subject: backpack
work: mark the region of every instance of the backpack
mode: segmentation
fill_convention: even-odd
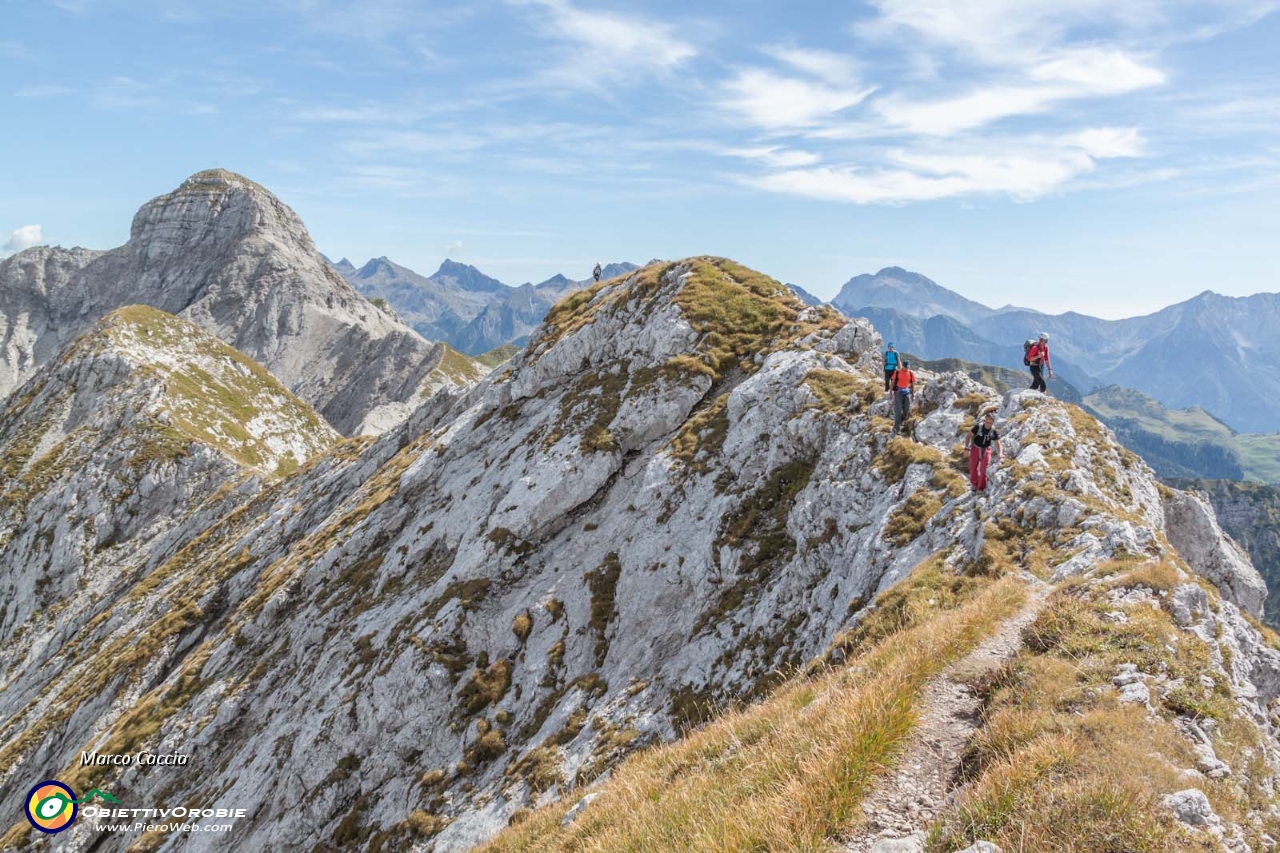
[[[1024,366],[1030,366],[1031,362],[1029,356],[1030,351],[1037,342],[1029,339],[1024,342]]]

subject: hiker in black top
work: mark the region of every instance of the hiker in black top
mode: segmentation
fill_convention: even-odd
[[[601,265],[598,263],[594,266],[593,275],[594,281],[598,283],[601,279],[603,273]]]
[[[972,489],[976,491],[985,491],[988,483],[987,472],[993,449],[995,458],[999,459],[1002,453],[999,433],[995,428],[995,416],[993,412],[987,412],[983,416],[980,423],[976,423],[964,440],[969,453],[969,477]]]

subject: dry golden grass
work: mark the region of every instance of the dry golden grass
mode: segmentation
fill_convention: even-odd
[[[875,466],[882,474],[887,484],[891,485],[901,481],[909,465],[925,463],[933,465],[936,469],[946,467],[941,452],[930,446],[919,444],[906,438],[894,437],[887,444],[884,451],[876,460]]]
[[[806,374],[804,382],[817,400],[816,407],[824,411],[835,414],[842,414],[861,411],[878,398],[878,386],[865,380],[860,374],[837,370],[813,369]]]
[[[1190,745],[1171,723],[1176,715],[1216,719],[1221,736],[1215,743],[1219,756],[1241,771],[1252,753],[1247,747],[1257,736],[1230,697],[1230,687],[1215,674],[1207,644],[1175,627],[1165,611],[1143,604],[1120,606],[1107,601],[1106,592],[1117,587],[1165,589],[1190,580],[1170,564],[1117,561],[1107,565],[1098,581],[1064,585],[1025,633],[1027,647],[983,685],[983,724],[966,754],[965,771],[970,783],[965,797],[936,821],[929,839],[929,853],[959,850],[979,839],[991,840],[1008,853],[1143,853],[1218,849],[1181,836],[1177,825],[1160,804],[1162,796],[1194,785],[1180,769],[1196,765]],[[1158,713],[1119,703],[1110,683],[1120,664],[1132,662],[1144,673],[1164,672],[1186,685],[1161,697],[1153,684],[1150,692]],[[1238,819],[1252,793],[1203,778],[1197,783],[1225,819]],[[1123,610],[1130,621],[1118,624],[1106,617],[1107,611]],[[1212,687],[1200,683],[1201,675],[1213,680]]]
[[[553,805],[533,812],[480,849],[488,852],[565,850],[582,851],[813,851],[833,849],[831,839],[850,829],[859,819],[858,803],[898,754],[915,722],[916,702],[927,681],[982,640],[1025,602],[1025,586],[1014,578],[970,583],[967,595],[950,610],[938,609],[929,618],[886,634],[845,667],[790,681],[758,705],[731,711],[675,743],[641,752],[625,762],[599,790],[602,795],[567,829],[559,826],[564,813],[580,796],[572,792]],[[935,560],[921,568],[928,578],[940,570]]]

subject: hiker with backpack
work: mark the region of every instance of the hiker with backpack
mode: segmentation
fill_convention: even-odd
[[[965,447],[969,453],[969,480],[974,491],[985,491],[988,483],[987,473],[993,450],[995,460],[1001,458],[1002,452],[999,433],[995,428],[995,413],[988,410],[965,436]]]
[[[593,277],[595,282],[597,283],[601,280],[603,272],[601,265],[597,263],[594,268],[593,273]]]
[[[915,390],[916,376],[905,359],[900,359],[898,368],[893,371],[891,379],[894,419],[894,433],[899,434],[911,413],[911,401]]]
[[[1050,337],[1048,333],[1041,333],[1037,340],[1024,342],[1024,364],[1030,367],[1032,378],[1031,389],[1047,394],[1047,385],[1045,380],[1044,371],[1048,369],[1048,375],[1051,379],[1054,375],[1051,365],[1048,342]]]
[[[885,389],[886,393],[891,392],[891,384],[893,373],[897,370],[899,363],[899,353],[894,349],[894,344],[890,342],[884,355],[884,369]]]

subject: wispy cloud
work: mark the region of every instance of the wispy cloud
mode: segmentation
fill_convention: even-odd
[[[775,192],[857,203],[902,203],[968,196],[1002,195],[1024,202],[1067,189],[1075,182],[1094,188],[1173,179],[1188,170],[1165,162],[1110,177],[1099,174],[1106,163],[1151,156],[1143,134],[1133,127],[1111,127],[1117,116],[1132,115],[1133,98],[1172,89],[1164,54],[1169,46],[1251,23],[1280,5],[1280,0],[1218,0],[1208,8],[1145,0],[872,0],[872,12],[849,27],[853,43],[846,54],[794,46],[764,48],[776,65],[735,68],[712,99],[715,106],[729,110],[759,132],[767,145],[750,147],[762,156],[745,158],[742,150],[718,153],[760,164],[760,172],[737,176],[741,183]],[[1206,106],[1234,123],[1254,121],[1273,104],[1270,94]],[[793,150],[806,152],[797,163],[769,155]]]
[[[873,90],[869,88],[841,88],[816,80],[783,75],[768,69],[751,68],[741,70],[724,84],[718,103],[721,108],[736,114],[750,124],[766,131],[812,127],[862,102]]]
[[[845,111],[863,102],[876,88],[860,82],[856,64],[850,57],[834,52],[785,46],[769,46],[762,51],[776,61],[775,67],[754,66],[738,69],[732,77],[722,83],[716,105],[750,125],[771,132],[809,128],[831,121]]]
[[[1083,98],[1114,96],[1165,83],[1165,73],[1118,51],[1107,49],[1086,48],[1077,50],[1063,50],[1012,75],[1013,82],[976,88],[959,95],[933,100],[920,100],[894,95],[878,100],[877,111],[891,124],[915,133],[944,136],[978,127],[1010,117],[1044,113],[1060,102]]]
[[[1038,138],[1007,139],[999,148],[986,143],[966,151],[952,146],[896,149],[885,152],[880,163],[871,167],[848,165],[782,170],[761,176],[742,178],[744,183],[766,190],[834,201],[898,204],[972,195],[1005,195],[1021,201],[1030,201],[1060,189],[1074,178],[1094,172],[1100,160],[1139,155],[1142,143],[1135,129],[1098,128],[1054,140]]]
[[[544,32],[566,45],[569,52],[538,77],[542,83],[570,89],[599,88],[608,83],[628,83],[656,73],[666,73],[695,57],[699,53],[694,44],[679,35],[675,27],[667,23],[640,15],[582,8],[566,0],[509,0],[511,5],[528,8],[537,13],[537,19]]]

